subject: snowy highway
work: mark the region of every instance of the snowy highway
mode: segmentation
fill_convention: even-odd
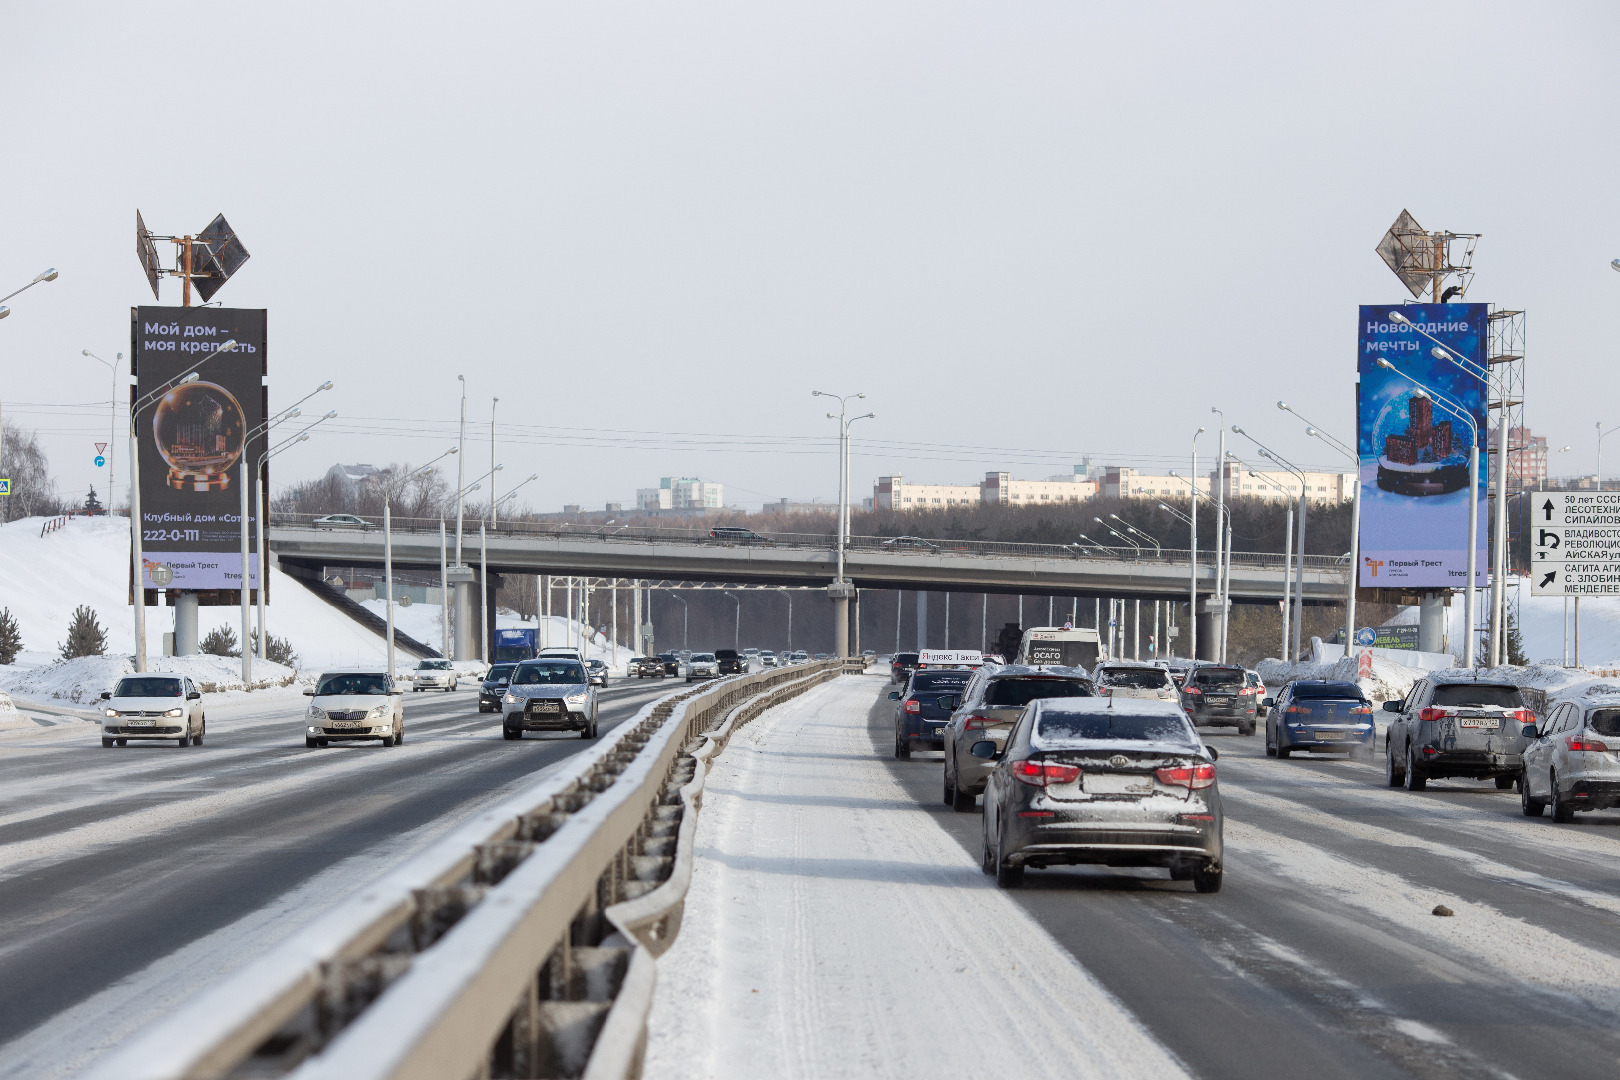
[[[473,683],[452,694],[405,695],[406,742],[395,749],[375,743],[308,751],[302,744],[303,697],[294,689],[207,701],[207,745],[181,749],[172,743],[102,750],[93,723],[71,722],[0,738],[0,1078],[69,1075],[140,1025],[250,959],[480,808],[596,743],[562,734],[503,741],[498,716],[478,713]],[[637,680],[602,691],[600,725],[604,735],[651,699],[677,689],[672,680]]]
[[[1000,1075],[1175,1076],[1180,1069],[1199,1078],[1613,1076],[1620,1056],[1620,812],[1586,813],[1567,826],[1523,818],[1516,794],[1479,781],[1433,781],[1423,794],[1385,788],[1381,768],[1328,758],[1266,759],[1261,740],[1212,729],[1226,814],[1226,885],[1219,894],[1201,896],[1157,870],[1064,868],[1030,871],[1021,889],[1001,891],[980,870],[980,814],[956,813],[941,803],[940,754],[895,761],[886,679],[847,677],[763,716],[728,748],[711,776],[697,838],[699,861],[681,937],[661,962],[647,1073],[675,1077],[972,1075],[986,1062]]]

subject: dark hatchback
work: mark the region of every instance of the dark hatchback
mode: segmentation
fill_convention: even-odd
[[[714,653],[720,675],[743,674],[748,670],[748,660],[735,650],[727,649],[718,649]]]
[[[891,691],[889,698],[897,702],[895,710],[895,758],[906,761],[914,749],[943,750],[947,724],[966,684],[974,674],[974,670],[962,668],[919,671],[913,673],[905,691]]]
[[[680,656],[674,652],[667,652],[658,655],[657,659],[662,662],[665,676],[679,676],[682,662]]]
[[[891,660],[891,683],[903,683],[916,669],[919,662],[919,652],[900,652],[894,654]]]
[[[1246,671],[1241,667],[1211,664],[1197,667],[1190,672],[1180,688],[1181,703],[1188,717],[1196,725],[1219,726],[1235,726],[1241,735],[1251,735],[1255,733],[1258,702],[1254,687],[1248,685]]]
[[[480,685],[479,694],[479,713],[500,711],[502,697],[507,689],[511,673],[516,664],[510,663],[498,663],[491,666]]]

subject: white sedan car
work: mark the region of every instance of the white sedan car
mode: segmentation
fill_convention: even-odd
[[[413,692],[428,690],[441,690],[448,692],[456,690],[459,674],[453,667],[450,661],[441,659],[425,659],[420,661],[413,674]]]
[[[312,698],[305,716],[305,748],[363,739],[380,739],[384,747],[402,745],[404,734],[402,694],[396,689],[389,675],[374,671],[340,671],[323,673],[314,688],[305,690],[305,695]]]
[[[718,662],[714,653],[693,653],[686,662],[685,676],[688,683],[700,678],[714,678],[719,676],[719,670]]]
[[[102,747],[125,746],[130,739],[143,740],[174,739],[181,748],[191,744],[201,746],[205,733],[205,722],[200,693],[193,682],[185,676],[169,674],[141,674],[122,677],[111,692],[103,692]]]

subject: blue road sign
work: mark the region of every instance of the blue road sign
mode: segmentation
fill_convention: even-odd
[[[1370,646],[1374,645],[1377,639],[1376,631],[1370,627],[1363,627],[1356,632],[1355,639],[1356,644],[1362,646]]]
[[[0,495],[9,495],[11,492],[11,479],[0,479]]]
[[[105,457],[101,455],[97,455],[94,459],[94,463],[97,467],[101,467],[105,465],[106,461]]]

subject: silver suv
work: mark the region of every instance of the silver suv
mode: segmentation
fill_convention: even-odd
[[[1523,732],[1533,740],[1523,753],[1523,773],[1519,784],[1524,815],[1538,818],[1550,804],[1554,822],[1570,823],[1575,812],[1611,808],[1620,805],[1620,697],[1594,703],[1566,702],[1556,703],[1541,726],[1526,725]]]
[[[952,712],[944,733],[944,802],[962,813],[975,810],[977,795],[983,792],[994,761],[971,754],[973,744],[989,740],[999,753],[1014,722],[1030,702],[1038,699],[1093,696],[1094,688],[1082,668],[1036,667],[1018,665],[978,669],[963,687],[959,695],[942,697],[939,702]]]
[[[1091,677],[1099,696],[1177,702],[1179,698],[1177,688],[1165,668],[1147,663],[1114,661],[1098,664]]]
[[[1524,725],[1534,721],[1534,714],[1526,707],[1519,688],[1511,684],[1482,681],[1464,677],[1429,676],[1416,682],[1403,701],[1387,701],[1382,708],[1393,714],[1386,736],[1386,781],[1390,787],[1404,786],[1411,791],[1423,790],[1429,778],[1460,777],[1494,779],[1497,789],[1510,789],[1521,774],[1523,752],[1529,741],[1522,732]]]

